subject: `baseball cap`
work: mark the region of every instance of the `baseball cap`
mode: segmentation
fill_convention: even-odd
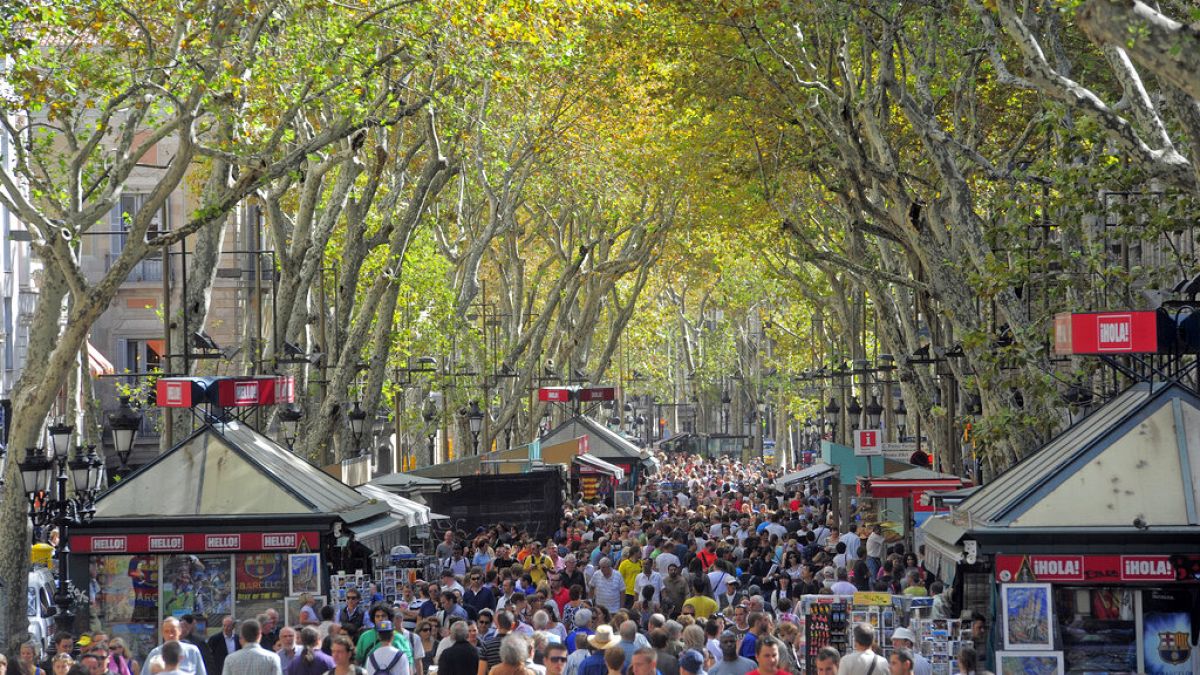
[[[703,669],[704,657],[696,650],[692,649],[688,649],[681,654],[679,658],[679,669],[692,673],[698,673]]]
[[[376,626],[376,633],[385,633],[392,632],[394,629],[393,622],[386,620],[384,620],[379,622]]]

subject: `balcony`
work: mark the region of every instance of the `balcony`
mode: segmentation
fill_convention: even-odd
[[[145,282],[161,282],[163,278],[163,258],[146,258],[136,264],[127,276],[125,281],[134,283]],[[119,252],[106,254],[106,270],[111,269],[119,257]]]

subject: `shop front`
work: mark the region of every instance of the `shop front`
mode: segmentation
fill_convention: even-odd
[[[76,588],[87,589],[91,625],[127,639],[135,658],[143,656],[157,641],[157,625],[166,617],[193,614],[203,635],[219,632],[223,616],[248,619],[273,609],[290,624],[299,616],[301,595],[311,595],[318,608],[327,601],[330,575],[341,570],[371,569],[371,552],[364,544],[367,535],[379,537],[404,527],[421,514],[398,514],[390,501],[363,495],[239,421],[208,424],[110,489],[97,500],[94,521],[71,530],[70,575]]]
[[[1200,621],[1200,396],[1184,386],[1175,384],[1136,384],[943,514],[924,523],[925,566],[954,587],[954,610],[978,611],[991,618],[990,650],[996,672],[1040,671],[1175,674],[1200,672],[1196,650]]]
[[[1048,591],[1052,631],[1045,638],[1047,645],[1060,647],[1066,672],[1145,673],[1193,673],[1197,662],[1193,654],[1192,632],[1200,627],[1196,597],[1200,590],[1200,555],[997,555],[994,559],[994,575],[1003,603],[1016,593],[1026,598]],[[1022,640],[1019,626],[1011,622],[1003,639],[1009,642]],[[1013,603],[1008,602],[1008,616],[1017,617]]]
[[[273,608],[283,617],[299,615],[298,597],[303,593],[323,597],[322,535],[315,529],[260,531],[202,531],[181,526],[176,530],[159,527],[152,531],[132,534],[90,533],[71,537],[73,576],[87,575],[88,601],[93,624],[126,641],[135,657],[142,657],[157,644],[159,622],[168,617],[192,614],[206,636],[220,629],[223,617],[252,618]]]

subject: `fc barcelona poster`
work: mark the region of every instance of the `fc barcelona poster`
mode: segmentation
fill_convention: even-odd
[[[1190,593],[1186,591],[1153,590],[1143,592],[1143,653],[1145,664],[1145,672],[1151,675],[1190,675],[1196,671],[1195,646],[1192,642],[1191,601]]]

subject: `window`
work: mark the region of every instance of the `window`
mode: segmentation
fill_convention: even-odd
[[[127,232],[133,219],[142,208],[149,194],[134,193],[122,195],[119,202],[110,213],[111,246],[108,261],[110,267],[124,249],[128,240]],[[126,281],[161,281],[163,272],[162,250],[153,250],[132,269]],[[147,237],[152,237],[167,230],[167,209],[165,205],[158,216],[153,219],[147,233]]]

